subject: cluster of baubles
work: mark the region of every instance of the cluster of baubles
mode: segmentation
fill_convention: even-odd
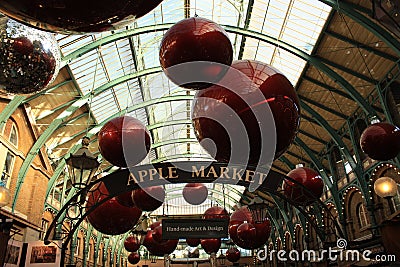
[[[172,239],[170,240],[164,240],[162,237],[162,226],[160,221],[150,224],[150,228],[147,232],[144,238],[143,243],[143,244],[152,255],[157,256],[162,256],[166,254],[170,254],[175,250],[179,240]]]

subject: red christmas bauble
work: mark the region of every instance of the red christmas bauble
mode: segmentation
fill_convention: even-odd
[[[118,202],[114,197],[97,206],[87,217],[88,220],[95,229],[104,234],[113,235],[117,235],[125,233],[133,228],[138,221],[142,213],[140,209],[136,207],[127,207],[120,204]],[[89,210],[92,206],[108,197],[108,191],[103,182],[95,185],[88,193],[88,196],[86,206]]]
[[[400,152],[400,130],[398,127],[388,123],[381,122],[373,124],[366,128],[363,132],[360,139],[360,145],[363,151],[371,158],[375,160],[385,161],[392,159],[397,156]]]
[[[124,242],[124,248],[129,252],[136,252],[140,247],[140,240],[136,237],[131,235],[129,236],[128,236]]]
[[[201,246],[207,254],[216,253],[217,253],[220,248],[221,244],[221,240],[219,239],[201,239]]]
[[[282,155],[293,141],[298,130],[300,119],[300,107],[297,95],[290,81],[282,74],[267,64],[251,60],[240,60],[233,63],[230,69],[221,81],[221,85],[214,85],[206,89],[197,92],[193,103],[192,118],[196,136],[200,143],[217,161],[241,164],[267,164]]]
[[[245,242],[250,242],[254,240],[257,238],[257,234],[256,229],[253,224],[245,222],[238,226],[237,230],[237,234],[238,238]]]
[[[157,227],[161,225],[161,221],[157,221],[155,222],[150,225],[150,229],[153,230]]]
[[[143,245],[148,249],[152,247],[157,245],[157,242],[155,242],[152,235],[153,235],[153,231],[152,230],[148,230],[143,240]]]
[[[153,211],[160,207],[163,203],[165,198],[165,191],[163,187],[161,186],[152,186],[150,187],[137,189],[132,192],[132,196],[133,202],[136,206],[144,211]]]
[[[244,206],[233,212],[230,218],[230,224],[240,224],[246,221],[250,223],[254,222],[253,221],[252,215],[247,206]]]
[[[269,219],[261,223],[253,223],[253,225],[256,229],[256,233],[257,237],[252,243],[253,247],[255,248],[259,248],[265,245],[265,244],[270,236],[271,230],[271,224],[269,220]]]
[[[163,242],[162,235],[162,226],[160,226],[162,225],[158,226],[151,231],[153,231],[152,234],[153,240],[158,243],[162,243]]]
[[[182,87],[194,89],[199,89],[207,87],[221,79],[226,72],[233,59],[233,51],[231,43],[227,34],[222,27],[214,22],[204,18],[196,17],[192,17],[180,21],[170,28],[165,34],[162,40],[159,53],[160,63],[166,75],[176,84]],[[179,65],[179,64],[191,62],[191,64]]]
[[[190,183],[186,184],[182,191],[183,197],[187,203],[194,205],[198,205],[204,202],[207,198],[208,194],[208,190],[206,186],[204,184],[200,183]]]
[[[241,256],[240,252],[236,247],[233,247],[229,248],[226,252],[226,256],[227,260],[228,260],[233,263],[239,261],[239,260]]]
[[[141,162],[147,155],[150,149],[151,141],[149,132],[143,124],[138,120],[132,117],[126,116],[122,116],[113,119],[106,123],[101,129],[98,135],[99,149],[104,158],[112,164],[119,167],[131,167]]]
[[[283,188],[285,197],[286,197],[299,205],[308,205],[322,196],[324,185],[323,181],[320,175],[315,171],[309,168],[303,167],[299,167],[287,173],[287,176],[298,182],[306,188],[308,189],[308,191],[291,181],[286,179],[283,183]]]
[[[131,264],[137,264],[140,260],[140,255],[138,253],[134,252],[133,252],[129,254],[128,257],[128,262]]]
[[[197,247],[200,243],[200,239],[186,239],[186,243],[191,247]]]
[[[49,31],[57,32],[67,34],[73,34],[97,32],[108,31],[120,28],[133,20],[143,16],[152,10],[163,1],[159,0],[126,0],[112,1],[106,0],[92,1],[81,1],[59,0],[56,1],[40,0],[31,1],[27,0],[5,0],[0,2],[0,11],[4,14],[26,24],[30,24],[34,27]]]
[[[222,207],[216,206],[214,206],[209,208],[204,212],[203,217],[205,219],[229,219],[229,215],[227,211]]]
[[[128,191],[128,192],[123,193],[115,197],[118,202],[122,205],[124,206],[131,207],[135,206],[135,205],[132,198],[132,191]]]

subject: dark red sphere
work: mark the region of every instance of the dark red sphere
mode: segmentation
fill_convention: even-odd
[[[133,252],[129,254],[128,257],[128,262],[131,264],[137,264],[140,260],[140,255],[138,253],[134,252]]]
[[[159,50],[160,63],[165,73],[173,82],[182,87],[194,89],[199,89],[207,87],[221,79],[226,72],[233,59],[233,51],[231,43],[227,34],[222,27],[214,22],[204,18],[196,17],[192,17],[180,21],[170,28],[165,34],[161,42],[160,52]],[[191,62],[191,64],[179,65],[179,64]]]
[[[186,243],[191,247],[197,247],[200,243],[200,239],[186,239]]]
[[[153,230],[157,227],[161,225],[161,221],[157,221],[155,222],[150,225],[150,229]]]
[[[91,0],[86,1],[68,0],[59,0],[55,1],[41,0],[5,0],[0,2],[0,12],[19,21],[44,30],[57,32],[67,34],[72,34],[98,32],[113,30],[119,28],[136,19],[148,13],[161,3],[161,0],[121,0],[117,1],[101,0],[97,1]]]
[[[300,119],[300,107],[297,95],[290,81],[282,74],[267,64],[261,62],[249,60],[240,60],[233,63],[231,68],[221,81],[221,85],[214,85],[206,89],[196,92],[192,110],[192,119],[196,136],[200,143],[217,161],[244,164],[248,163],[253,165],[270,163],[284,153],[293,141],[298,130]]]
[[[388,123],[375,123],[366,128],[363,132],[360,139],[360,145],[363,151],[371,158],[375,160],[384,161],[392,159],[397,156],[400,152],[400,130],[398,127]]]
[[[147,155],[150,149],[151,141],[149,132],[143,124],[138,120],[129,116],[121,116],[113,119],[106,123],[101,129],[98,135],[99,149],[104,158],[112,164],[119,167],[131,167],[141,162]]]
[[[256,233],[257,237],[252,243],[254,248],[259,248],[265,245],[265,244],[270,236],[271,232],[271,225],[269,219],[261,223],[253,223],[253,225],[256,229]]]
[[[203,217],[205,219],[229,219],[229,215],[227,211],[222,207],[218,206],[214,206],[209,208],[204,212]]]
[[[111,235],[117,235],[125,233],[133,228],[138,221],[142,213],[140,209],[136,207],[127,207],[120,204],[118,202],[114,197],[97,206],[87,217],[88,220],[95,229],[104,234]],[[94,205],[108,197],[108,191],[103,182],[94,186],[88,193],[88,197],[86,205],[88,211],[93,205]]]
[[[129,236],[128,236],[124,242],[124,248],[129,252],[136,252],[140,247],[140,240],[136,237],[131,235]]]
[[[132,198],[132,191],[128,191],[128,192],[123,193],[117,196],[116,195],[116,199],[121,205],[125,206],[130,207],[136,206],[135,205]]]
[[[241,224],[246,221],[250,223],[254,222],[253,221],[252,215],[247,206],[244,206],[233,212],[230,218],[230,223],[228,224]]]
[[[152,230],[148,230],[143,240],[143,245],[148,249],[152,247],[157,245],[157,242],[154,241],[153,236],[153,232]]]
[[[201,246],[207,254],[216,253],[217,253],[221,246],[221,240],[219,239],[202,239],[201,242]]]
[[[283,183],[283,188],[285,197],[286,197],[299,205],[308,205],[310,204],[322,196],[324,185],[323,181],[319,173],[309,168],[303,167],[299,167],[287,173],[287,176],[298,182],[308,190],[305,189],[299,185],[287,179]]]
[[[162,225],[158,226],[151,231],[153,231],[152,234],[153,240],[158,243],[162,243],[163,242],[162,235],[162,226],[160,226]]]
[[[150,187],[137,189],[133,191],[132,196],[133,201],[135,205],[136,206],[144,211],[153,211],[155,210],[163,204],[165,197],[165,191],[163,187],[161,186],[152,186]]]
[[[227,260],[228,260],[233,263],[239,261],[239,260],[241,256],[240,252],[236,247],[233,247],[229,248],[226,252],[226,256]]]
[[[253,224],[245,222],[238,226],[237,230],[237,234],[238,238],[245,242],[250,242],[256,239],[257,237],[257,233],[256,229]]]
[[[208,194],[208,190],[206,186],[204,184],[200,183],[190,183],[186,184],[182,191],[183,197],[187,203],[194,205],[198,205],[204,202],[207,198]]]

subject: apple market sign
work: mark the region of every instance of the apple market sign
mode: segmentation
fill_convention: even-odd
[[[111,196],[112,195],[117,195],[121,193],[139,188],[143,188],[151,186],[162,185],[173,183],[210,183],[233,184],[247,187],[259,190],[270,192],[276,192],[276,191],[286,176],[272,170],[264,168],[226,163],[205,161],[184,161],[182,162],[169,162],[135,166],[127,169],[120,169],[102,178]]]

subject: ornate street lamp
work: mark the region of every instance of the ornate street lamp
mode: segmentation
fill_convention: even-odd
[[[3,181],[0,181],[0,208],[1,208],[9,204],[11,200],[11,194],[9,189],[7,188],[6,187]]]
[[[397,184],[392,178],[388,177],[380,177],[375,181],[374,186],[374,190],[377,195],[383,198],[387,199],[389,206],[391,214],[393,214],[395,211],[393,206],[391,200],[392,197],[396,196],[396,195],[398,191]]]
[[[73,186],[80,189],[84,188],[90,183],[100,164],[95,156],[90,152],[88,148],[90,141],[89,137],[83,137],[82,142],[82,146],[75,154],[71,154],[69,158],[66,159],[69,175]]]
[[[260,197],[256,196],[251,201],[247,206],[252,215],[253,219],[255,223],[261,223],[268,219],[267,215],[267,211],[268,203],[263,200]]]

